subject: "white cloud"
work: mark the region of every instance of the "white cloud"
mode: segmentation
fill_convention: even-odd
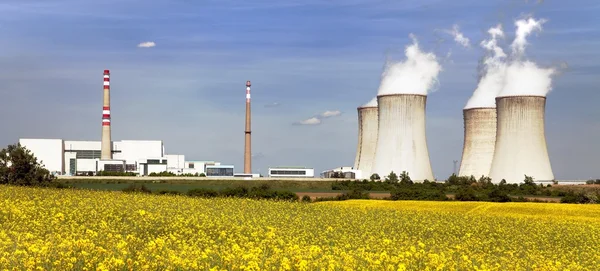
[[[326,111],[321,114],[320,115],[321,118],[326,118],[333,117],[341,115],[341,112],[338,110],[334,110],[336,111]]]
[[[143,42],[137,45],[139,46],[136,47],[143,48],[149,48],[154,47],[156,46],[155,42],[151,41],[146,41],[148,42]]]
[[[303,125],[317,125],[321,124],[321,119],[320,119],[316,117],[313,117],[299,122],[296,124]]]

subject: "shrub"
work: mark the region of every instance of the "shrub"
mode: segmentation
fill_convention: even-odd
[[[511,200],[507,193],[498,188],[494,188],[488,195],[488,200],[494,202],[510,202]]]
[[[109,171],[98,171],[96,174],[96,176],[136,176],[137,174],[133,172],[127,172]],[[91,176],[93,175],[93,173],[90,175],[91,171],[89,174],[88,172],[88,176]]]
[[[305,195],[304,195],[301,200],[303,202],[312,202],[311,198],[309,197],[311,196]]]
[[[219,196],[219,194],[217,191],[209,189],[203,188],[199,188],[197,189],[192,189],[187,192],[187,195],[193,197],[211,198]]]
[[[479,199],[476,195],[474,190],[471,188],[465,188],[467,189],[462,189],[458,191],[459,192],[455,195],[455,199],[461,201],[479,201]]]
[[[123,192],[130,193],[145,193],[149,194],[153,192],[152,191],[142,184],[132,184],[122,190]]]
[[[179,191],[169,190],[161,190],[157,192],[157,194],[162,195],[179,195],[183,194]]]
[[[573,191],[569,191],[565,196],[561,198],[561,203],[593,203],[593,200],[589,197],[583,193],[574,193]]]

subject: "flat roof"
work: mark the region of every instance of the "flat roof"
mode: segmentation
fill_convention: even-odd
[[[277,167],[271,167],[268,169],[314,169],[312,168],[296,166],[289,166],[287,167],[279,166]]]

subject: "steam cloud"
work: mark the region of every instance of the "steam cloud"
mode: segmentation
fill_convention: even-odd
[[[477,88],[465,107],[465,109],[480,107],[495,107],[495,98],[503,88],[505,83],[506,63],[506,55],[501,47],[498,46],[498,38],[503,38],[504,35],[501,24],[488,30],[488,34],[492,37],[488,40],[482,41],[480,45],[489,52],[483,61],[483,66]]]
[[[378,105],[377,101],[377,97],[374,98],[367,103],[362,106],[363,107],[377,107]]]
[[[453,35],[455,42],[466,48],[469,48],[470,46],[470,42],[469,38],[465,37],[463,33],[460,32],[459,27],[459,26],[455,24],[452,30],[446,31],[450,34]]]
[[[495,107],[495,98],[501,96],[529,95],[544,96],[551,90],[552,76],[556,74],[555,68],[540,68],[534,62],[524,59],[525,54],[525,50],[528,44],[527,37],[535,31],[541,31],[543,23],[547,20],[541,19],[528,18],[515,21],[516,31],[515,39],[510,46],[511,50],[511,55],[507,56],[503,49],[497,44],[498,38],[504,37],[501,25],[489,29],[488,33],[492,38],[482,41],[481,46],[488,51],[488,55],[484,59],[480,79],[477,88],[465,107],[465,109],[478,107]]]
[[[517,28],[516,37],[511,45],[513,58],[506,71],[506,79],[504,87],[501,91],[498,96],[525,95],[529,95],[546,96],[551,89],[552,81],[552,77],[557,71],[553,68],[544,68],[538,67],[535,63],[528,60],[523,60],[525,49],[527,44],[527,37],[535,30],[542,31],[542,24],[546,22],[544,19],[536,20],[532,18],[519,20],[514,24]]]
[[[438,61],[433,53],[426,53],[422,52],[414,35],[410,33],[410,36],[413,41],[411,45],[407,46],[405,50],[406,60],[394,63],[387,64],[385,70],[382,75],[382,79],[378,91],[378,95],[393,94],[417,94],[426,95],[430,91],[437,81],[437,77],[442,68]]]

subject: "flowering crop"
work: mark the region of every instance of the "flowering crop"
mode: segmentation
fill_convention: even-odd
[[[362,200],[308,204],[237,199],[202,199],[179,196],[162,196],[79,190],[61,190],[0,186],[0,269],[33,270],[65,270],[69,269],[84,270],[596,270],[600,263],[600,206],[532,203],[512,203],[385,201]]]

